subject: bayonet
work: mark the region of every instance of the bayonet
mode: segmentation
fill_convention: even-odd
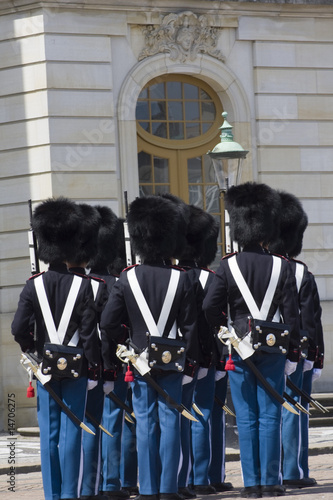
[[[100,428],[103,432],[107,434],[111,437],[113,437],[113,435],[99,423],[97,419],[86,410],[85,412],[85,416],[96,426]]]
[[[308,415],[310,415],[309,411],[305,408],[298,402],[293,399],[288,393],[284,392],[283,395],[283,396],[288,402],[294,406],[299,410]]]
[[[277,392],[275,388],[271,386],[250,358],[255,352],[247,335],[246,337],[242,339],[238,337],[234,329],[231,333],[226,327],[221,327],[218,336],[219,340],[223,343],[227,345],[231,344],[256,377],[264,387],[271,396],[275,399],[285,408],[292,413],[298,414],[298,412]]]
[[[232,416],[236,417],[236,416],[229,407],[227,407],[223,401],[216,395],[214,397],[215,402],[222,407],[222,408],[225,412],[226,413]]]
[[[125,418],[128,422],[133,423],[134,423],[133,419],[131,417],[135,418],[135,415],[132,409],[123,401],[113,392],[112,391],[106,396],[108,397],[118,406],[125,411]]]
[[[38,381],[43,385],[45,389],[61,408],[64,412],[75,424],[79,426],[84,430],[89,433],[95,435],[95,433],[74,414],[70,409],[59,397],[53,389],[49,384],[51,376],[42,374],[38,363],[35,357],[32,353],[25,352],[21,354],[21,359],[20,361],[22,365],[28,372],[31,370],[35,376]]]
[[[125,363],[131,362],[134,367],[138,372],[146,381],[150,385],[174,408],[185,417],[193,421],[198,421],[183,404],[177,402],[173,400],[167,392],[162,388],[159,385],[153,378],[150,373],[150,368],[148,365],[147,359],[145,359],[145,351],[139,354],[136,352],[134,352],[134,347],[132,352],[124,345],[118,344],[116,353],[118,358]]]
[[[307,401],[314,408],[316,408],[325,413],[330,411],[322,405],[302,389],[301,389],[292,382],[288,376],[287,378],[286,385],[293,391]]]

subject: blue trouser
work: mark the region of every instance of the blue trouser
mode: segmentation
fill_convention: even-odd
[[[245,487],[260,485],[274,485],[281,484],[281,404],[268,393],[245,362],[235,352],[232,357],[235,365],[235,371],[229,371],[229,377],[232,397],[236,415],[236,419],[239,437],[240,454],[243,478]],[[285,386],[285,378],[284,374],[285,358],[283,354],[267,353],[261,351],[253,354],[250,358],[262,374],[281,396]]]
[[[188,485],[190,473],[192,468],[191,451],[191,421],[186,418],[182,418],[180,430],[181,434],[181,453],[179,466],[178,485],[179,488],[187,487]],[[191,411],[192,407],[194,390],[197,379],[197,372],[191,382],[186,384],[182,386],[182,403],[188,411]]]
[[[154,388],[146,382],[144,378],[139,375],[135,375],[135,380],[131,383],[133,407],[136,418],[138,463],[140,494],[147,495],[162,493],[176,493],[178,489],[177,479],[180,451],[180,418],[184,419],[177,410],[171,408],[163,397],[158,394]],[[157,374],[153,376],[156,381],[177,403],[181,403],[182,383],[182,374],[169,372],[163,375]]]
[[[122,440],[121,463],[120,471],[122,487],[136,487],[138,483],[136,439],[136,429],[135,418],[133,424],[124,419],[123,427]],[[132,392],[130,387],[127,392],[127,403],[131,408],[132,404]]]
[[[211,460],[208,473],[209,480],[211,484],[223,483],[225,480],[225,413],[220,404],[214,402],[213,409],[211,416]],[[226,398],[228,378],[226,374],[223,378],[215,382],[215,395],[224,403]]]
[[[100,476],[101,468],[101,429],[86,416],[85,415],[84,423],[96,434],[94,435],[84,432],[82,439],[83,451],[83,470],[81,496],[90,496],[97,495],[99,491]],[[87,395],[86,412],[94,418],[96,422],[101,423],[103,410],[104,399],[103,384],[103,380],[99,380],[97,386],[93,389],[88,391]]]
[[[191,426],[192,456],[192,470],[190,482],[195,485],[209,485],[208,471],[211,459],[210,424],[212,411],[214,403],[215,381],[215,367],[211,367],[205,377],[197,380],[194,391],[193,400],[203,414],[203,416],[193,412],[198,422],[192,421]]]
[[[41,467],[45,500],[58,500],[66,498],[78,498],[80,486],[79,481],[81,459],[82,429],[74,423],[66,415],[41,383],[37,380],[37,412],[40,434]],[[83,422],[86,402],[87,377],[83,377],[77,380],[71,379],[65,379],[58,381],[52,379],[48,384],[79,419]]]
[[[283,454],[282,467],[283,479],[288,480],[303,478],[303,472],[300,463],[301,439],[301,416],[293,413],[284,408],[283,407],[282,416],[282,446]],[[303,369],[304,361],[301,359],[297,365],[296,371],[289,376],[290,380],[298,387],[301,388],[303,381]],[[285,390],[295,401],[300,402],[300,396],[289,388],[287,386]]]
[[[119,491],[121,488],[120,472],[121,464],[121,447],[123,427],[124,417],[124,410],[122,409],[107,396],[104,401],[103,420],[103,426],[114,436],[111,438],[103,432],[102,439],[102,468],[101,491]],[[124,381],[124,373],[119,373],[115,382],[113,391],[121,400],[125,402],[127,395],[128,387],[128,383]]]
[[[309,447],[309,416],[302,411],[300,415],[301,419],[301,444],[300,465],[302,469],[305,478],[309,477],[308,451]],[[311,395],[312,389],[312,381],[313,369],[303,372],[303,384],[302,388],[307,394]],[[301,398],[301,404],[309,411],[309,403],[305,399]]]

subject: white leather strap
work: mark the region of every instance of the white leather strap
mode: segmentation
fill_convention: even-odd
[[[127,275],[130,286],[137,303],[141,311],[149,332],[153,336],[158,336],[162,337],[170,312],[175,297],[180,275],[178,271],[172,269],[168,287],[166,295],[158,321],[158,323],[156,324],[139,284],[135,271],[136,267],[134,267],[128,271]],[[170,338],[176,338],[176,325],[175,322],[168,336]]]
[[[303,264],[297,262],[296,265],[295,273],[296,283],[298,293],[299,293],[304,274],[304,265],[301,265]]]
[[[59,325],[57,330],[55,326],[54,321],[46,293],[43,280],[43,275],[41,275],[34,280],[35,288],[48,334],[51,342],[58,344],[63,344],[70,320],[81,284],[82,280],[79,276],[74,275],[70,290],[66,302]],[[77,345],[79,338],[78,332],[75,333],[70,342],[70,345]],[[76,343],[73,342],[77,339]]]
[[[94,302],[96,299],[99,286],[99,282],[93,279],[90,280],[91,284],[93,293]]]
[[[261,320],[266,320],[270,308],[273,300],[281,270],[281,260],[279,257],[273,256],[273,265],[269,285],[266,291],[264,299],[260,309],[258,307],[239,268],[236,257],[235,255],[228,259],[229,268],[244,299],[252,317]],[[273,319],[275,321],[276,314]]]
[[[206,284],[209,276],[209,271],[202,269],[199,276],[199,280],[201,284],[203,289],[205,289]]]

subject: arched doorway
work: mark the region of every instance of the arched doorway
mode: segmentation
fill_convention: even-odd
[[[141,196],[169,192],[181,198],[187,203],[193,204],[206,210],[218,219],[221,228],[224,224],[222,208],[211,159],[206,153],[219,142],[219,128],[221,121],[222,105],[217,95],[208,84],[192,76],[173,74],[158,77],[148,82],[139,94],[136,107],[139,191]],[[223,246],[222,234],[219,238],[219,249],[215,262],[220,260]]]

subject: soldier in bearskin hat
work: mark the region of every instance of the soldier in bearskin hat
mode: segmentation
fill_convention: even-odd
[[[121,400],[126,401],[128,384],[124,380],[123,365],[115,354],[116,344],[114,344],[114,349],[110,354],[113,358],[113,367],[108,370],[103,370],[103,378],[95,389],[88,392],[87,409],[95,418],[97,422],[103,421],[103,426],[114,438],[110,438],[105,432],[101,434],[99,429],[94,426],[96,437],[88,435],[84,436],[84,442],[83,451],[88,457],[83,474],[83,480],[81,498],[89,495],[89,498],[99,498],[92,495],[101,490],[101,498],[125,499],[129,497],[128,492],[122,491],[120,478],[121,458],[121,445],[124,422],[124,410],[115,403],[107,396],[112,390]],[[97,239],[97,251],[89,261],[87,265],[92,282],[95,298],[98,309],[98,316],[99,320],[113,286],[119,277],[109,271],[121,258],[121,252],[124,248],[124,232],[122,220],[117,217],[109,207],[99,205],[93,208],[99,213],[101,219]],[[131,454],[132,464],[136,470],[136,455],[135,451]],[[128,335],[124,328],[124,341]],[[107,286],[101,287],[100,280]],[[103,297],[99,296],[102,287]],[[122,268],[126,265],[123,260]]]
[[[203,272],[199,266],[198,262],[204,251],[206,239],[215,219],[209,213],[194,205],[189,205],[189,219],[185,233],[186,242],[179,259],[179,266],[186,270],[192,283],[196,298],[198,318],[197,322],[200,353],[197,363],[198,369],[189,383],[183,385],[183,391],[182,402],[187,407],[191,407],[193,401],[203,414],[198,422],[181,421],[182,451],[182,460],[179,475],[179,492],[187,498],[193,498],[197,493],[201,495],[215,493],[215,489],[209,484],[208,475],[208,469],[210,461],[210,451],[209,420],[214,398],[215,372],[215,343],[212,328],[208,325],[202,310],[202,305],[204,294]],[[190,466],[192,462],[192,471]]]
[[[37,351],[37,355],[42,361],[42,372],[51,376],[47,384],[82,422],[84,415],[88,380],[95,379],[100,363],[100,354],[95,339],[96,317],[90,280],[84,276],[69,273],[63,263],[76,261],[82,239],[82,214],[77,205],[67,198],[49,199],[37,206],[32,219],[32,227],[37,238],[40,259],[49,264],[48,271],[33,276],[28,280],[21,294],[12,325],[12,333],[23,351]],[[43,384],[37,381],[37,412],[40,431],[41,453],[41,463],[45,500],[75,499],[79,498],[79,483],[81,456],[81,429],[64,413]],[[36,326],[36,338],[32,338],[30,326],[32,316]]]
[[[251,325],[259,321],[273,323],[279,323],[282,316],[289,329],[289,348],[285,356],[277,345],[283,340],[277,327],[274,335],[269,337],[269,343],[253,346],[250,358],[263,377],[269,380],[273,388],[282,396],[285,386],[285,371],[291,367],[296,368],[299,357],[299,319],[298,308],[295,298],[295,280],[287,260],[270,255],[265,249],[263,245],[271,240],[276,222],[276,215],[280,209],[280,200],[276,192],[265,184],[247,183],[229,188],[225,198],[230,217],[231,238],[241,246],[243,251],[224,257],[204,300],[203,306],[208,320],[213,326],[229,326],[229,330],[240,339],[237,350],[232,349],[232,358],[235,370],[229,372],[230,387],[236,414],[244,487],[241,492],[242,498],[254,498],[282,496],[286,493],[281,483],[280,465],[281,461],[280,449],[281,439],[280,427],[281,415],[281,405],[260,383],[245,358],[241,357],[242,347],[250,335]]]
[[[103,312],[101,324],[104,368],[108,368],[110,361],[109,353],[114,339],[121,335],[121,324],[126,321],[130,329],[131,346],[138,353],[148,350],[150,360],[156,346],[167,345],[163,359],[151,361],[151,377],[177,404],[181,404],[181,398],[184,360],[179,358],[178,367],[174,362],[170,351],[181,354],[185,350],[188,363],[197,357],[196,311],[192,287],[187,275],[184,271],[168,264],[175,254],[178,225],[178,210],[173,202],[159,196],[151,196],[136,198],[130,205],[128,216],[128,226],[132,248],[135,254],[140,256],[142,264],[125,269],[112,289],[108,302]],[[139,500],[180,500],[177,481],[180,450],[179,412],[165,401],[147,378],[135,371],[134,381],[131,383],[133,396],[133,408],[136,418],[139,479]],[[184,345],[183,350],[176,346]]]
[[[297,292],[297,298],[300,316],[301,340],[308,339],[301,346],[302,354],[295,371],[288,376],[295,385],[301,388],[303,383],[303,373],[312,370],[317,351],[312,286],[312,281],[307,266],[303,263],[294,259],[300,250],[300,236],[303,237],[305,219],[305,214],[299,199],[292,194],[282,191],[277,191],[281,201],[280,227],[277,236],[269,245],[270,252],[282,255],[288,259],[296,280]],[[303,479],[303,473],[300,463],[301,439],[301,415],[293,414],[283,408],[282,419],[282,443],[283,457],[282,464],[283,484],[290,486],[310,486],[316,483],[308,479]],[[296,401],[300,403],[300,396],[286,386],[286,392]],[[303,232],[300,231],[300,225],[304,227]]]

